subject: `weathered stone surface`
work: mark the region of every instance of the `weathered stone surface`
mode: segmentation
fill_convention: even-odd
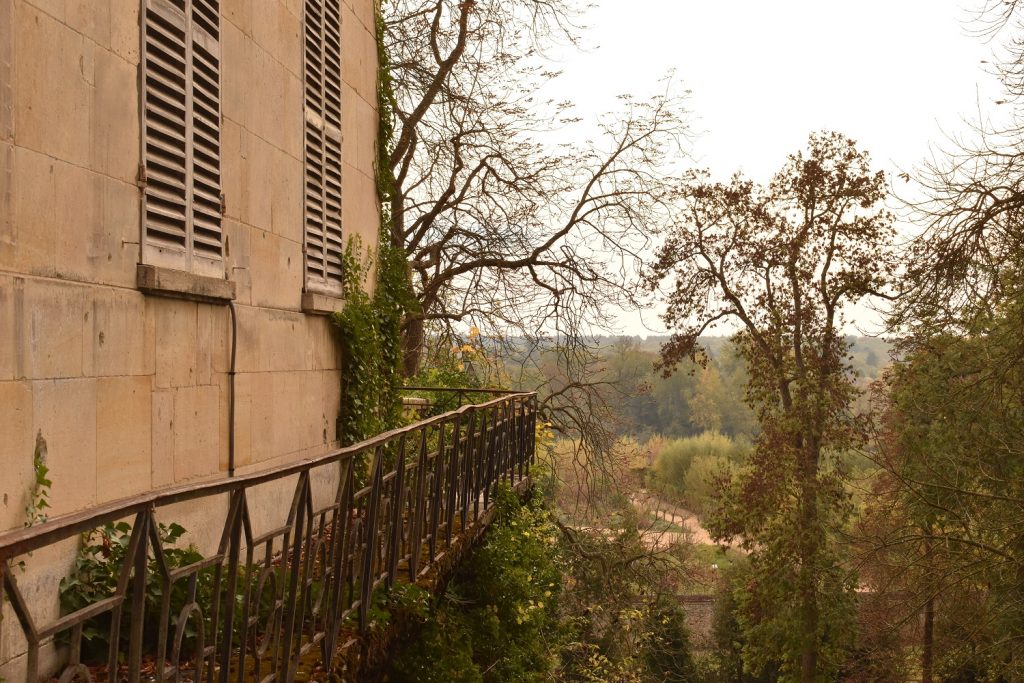
[[[133,288],[136,276],[137,249],[133,243],[138,243],[139,194],[136,187],[76,166],[65,164],[56,164],[55,185],[60,190],[50,201],[56,209],[56,270],[60,276],[80,282],[93,282]]]
[[[97,49],[95,55],[95,87],[92,100],[90,150],[90,169],[123,181],[134,186],[140,161],[140,147],[139,140],[141,123],[138,111],[139,94],[138,89],[138,66],[106,50]],[[91,0],[88,5],[96,4]]]
[[[234,219],[226,218],[223,223],[223,229],[225,237],[227,266],[232,280],[236,287],[236,303],[247,305],[251,304],[252,279],[251,274],[251,258],[250,237],[252,230],[247,226]]]
[[[340,297],[321,294],[313,292],[304,292],[302,295],[302,310],[307,313],[326,315],[341,312],[344,308],[344,300]],[[314,328],[311,322],[310,330],[312,334]],[[319,350],[314,345],[314,355]]]
[[[18,144],[83,167],[89,163],[93,90],[95,81],[94,66],[96,45],[50,16],[24,2],[16,3],[14,20],[18,37],[14,59],[14,91],[15,107],[14,126]]]
[[[251,37],[252,33],[253,7],[254,0],[222,0],[221,9],[222,16],[226,21],[231,23],[239,32]],[[257,3],[261,0],[255,0]]]
[[[110,50],[135,66],[139,63],[139,48],[140,44],[139,29],[139,15],[140,3],[118,3],[115,11],[110,11]]]
[[[210,475],[218,471],[220,441],[219,386],[187,386],[176,389],[174,393],[174,444],[173,448],[174,478],[176,483]]]
[[[285,4],[278,2],[261,5],[259,11],[252,14],[252,38],[273,58],[296,78],[301,77],[302,63],[302,39],[301,12],[297,14],[290,11]]]
[[[295,310],[300,309],[303,280],[303,264],[301,244],[280,237],[272,233],[255,231],[251,233],[250,247],[251,251],[252,305]]]
[[[7,168],[0,170],[6,187],[0,194],[4,203],[5,215],[11,219],[5,224],[0,216],[0,267],[18,273],[52,275],[55,269],[56,241],[56,212],[54,198],[56,191],[56,162],[44,155],[22,147],[14,147],[12,155],[9,150],[0,157],[0,162]]]
[[[151,420],[152,431],[151,436],[151,474],[152,484],[155,489],[169,486],[174,483],[174,390],[164,390],[162,391],[153,391],[151,398],[152,415]]]
[[[217,383],[217,374],[228,372],[230,363],[231,327],[230,312],[226,306],[200,305],[197,309],[197,352],[196,383],[203,385]]]
[[[374,0],[350,0],[357,17],[371,34],[376,35],[376,4]]]
[[[222,153],[221,176],[222,191],[225,196],[225,219],[243,220],[242,212],[244,200],[244,195],[248,190],[247,186],[243,192],[243,167],[246,161],[242,154],[241,141],[243,130],[239,122],[225,115],[221,130],[221,145]]]
[[[223,117],[242,127],[250,128],[252,116],[250,101],[255,95],[251,73],[247,66],[254,58],[255,46],[245,31],[232,22],[222,22],[222,51],[223,76],[221,84],[221,105]]]
[[[85,301],[85,288],[49,280],[29,279],[24,280],[24,305],[22,309],[20,363],[24,376],[35,379],[78,377],[82,375],[83,339],[83,328],[89,314]]]
[[[341,367],[341,354],[337,336],[338,332],[328,315],[317,319],[311,319],[308,324],[308,343],[312,349],[313,359],[312,369],[321,370],[334,370]],[[332,301],[342,301],[336,299]]]
[[[154,387],[159,388],[178,387],[194,385],[196,380],[197,334],[197,304],[190,302],[180,302],[171,300],[149,299],[147,303],[147,312],[154,317],[156,340],[155,380]]]
[[[26,520],[25,508],[33,481],[33,457],[35,441],[32,426],[33,401],[30,383],[23,381],[2,381],[0,385],[0,431],[4,436],[0,441],[0,471],[3,475],[0,479],[0,531],[21,527]]]
[[[239,306],[238,310],[239,334],[237,366],[238,372],[281,372],[298,371],[312,367],[312,352],[305,344],[306,326],[309,317],[299,312]]]
[[[274,233],[301,245],[304,238],[304,193],[303,176],[304,170],[302,157],[293,157],[278,149],[273,149],[271,162],[273,170],[273,174],[270,186],[271,196],[271,228]]]
[[[323,372],[323,406],[324,428],[327,434],[325,441],[328,447],[335,447],[339,445],[337,429],[337,419],[340,415],[341,387],[342,372],[337,369]]]
[[[366,250],[367,245],[375,250],[380,219],[379,204],[366,192],[375,190],[375,183],[372,178],[359,171],[355,166],[344,164],[342,181],[344,201],[342,208],[342,225],[346,239],[356,235]],[[372,292],[375,275],[376,262],[375,258],[368,273],[368,289]]]
[[[97,502],[119,499],[150,490],[152,482],[151,460],[152,438],[151,378],[147,376],[133,377],[106,377],[96,381],[96,430]]]
[[[96,505],[97,478],[96,439],[97,391],[95,378],[77,379],[39,380],[32,382],[33,400],[33,434],[41,434],[47,445],[47,460],[53,485],[51,489],[52,517]]]
[[[275,457],[278,453],[277,448],[277,431],[285,431],[284,417],[276,408],[275,373],[252,373],[247,382],[250,394],[250,433],[251,453],[249,461],[255,463]]]
[[[147,315],[146,300],[140,293],[108,288],[91,288],[87,291],[91,300],[85,303],[90,313],[84,320],[83,349],[83,374],[90,376],[151,375],[155,372],[155,332],[154,317]]]
[[[20,309],[23,305],[23,284],[17,293],[15,289],[15,278],[7,276],[0,275],[0,381],[10,380],[14,378],[18,367],[18,350],[21,340],[20,320],[22,316]],[[18,283],[24,283],[19,278]]]
[[[67,26],[98,44],[105,47],[110,45],[111,7],[106,3],[97,3],[93,0],[64,0],[64,21]]]
[[[342,88],[342,98],[344,114],[342,124],[343,141],[342,148],[345,166],[351,166],[364,176],[373,177],[372,169],[376,156],[376,129],[377,115],[375,107],[365,101],[347,82]]]
[[[342,42],[343,48],[342,71],[343,80],[347,83],[368,103],[376,103],[377,53],[374,30],[361,20],[351,5],[342,3]],[[352,3],[359,6],[365,15],[363,0]]]
[[[248,373],[235,375],[235,465],[237,469],[249,465],[252,461],[252,442],[253,432],[252,421],[253,401],[252,388],[255,375]]]

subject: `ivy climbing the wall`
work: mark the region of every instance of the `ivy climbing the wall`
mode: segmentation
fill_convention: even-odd
[[[377,266],[377,285],[372,296],[365,291],[368,275],[374,264],[372,250],[363,249],[359,238],[349,238],[343,262],[345,303],[344,310],[334,316],[343,357],[339,435],[342,445],[352,444],[397,426],[401,420],[400,375],[400,326],[403,307],[394,294],[393,288],[386,283],[386,249],[380,249],[377,254],[382,257]]]
[[[394,192],[395,180],[388,162],[394,134],[392,119],[395,99],[383,37],[383,20],[378,6],[377,23],[379,58],[378,98],[379,108],[378,156],[376,167],[377,192],[381,208],[381,223],[376,252],[368,247],[364,249],[357,237],[349,238],[343,263],[345,308],[333,318],[338,329],[343,358],[339,436],[342,445],[352,444],[397,426],[401,420],[401,329],[404,316],[416,308],[416,300],[411,288],[403,246],[393,239],[390,201]],[[367,293],[368,280],[376,264],[373,296]]]

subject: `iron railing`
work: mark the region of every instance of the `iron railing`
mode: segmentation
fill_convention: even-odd
[[[60,517],[29,528],[0,534],[0,572],[4,589],[27,643],[27,680],[36,681],[41,674],[41,648],[55,636],[66,644],[61,681],[92,680],[93,669],[82,661],[83,629],[109,623],[107,679],[140,681],[144,668],[150,680],[239,681],[292,681],[310,660],[329,672],[344,628],[354,632],[367,630],[374,590],[423,576],[461,533],[488,511],[501,480],[514,484],[526,477],[534,456],[537,396],[520,392],[458,409],[317,458],[253,474],[155,492]],[[32,554],[106,524],[133,519],[113,595],[40,624],[32,614],[44,611],[19,589],[19,561],[33,563]],[[228,501],[215,552],[186,566],[170,566],[158,525],[158,511],[187,502],[192,509],[216,509],[214,499]],[[268,516],[260,486],[290,486],[295,481],[289,507],[280,506],[278,521],[260,534],[255,528],[253,515]],[[332,483],[328,497],[313,484],[326,478]]]
[[[408,392],[420,392],[436,394],[449,394],[457,396],[460,408],[468,396],[476,395],[488,395],[492,396],[511,395],[520,393],[513,390],[504,390],[489,388],[440,387],[416,386],[405,386],[401,389]]]

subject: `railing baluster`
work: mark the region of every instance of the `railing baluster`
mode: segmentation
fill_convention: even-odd
[[[466,435],[466,447],[463,452],[463,459],[465,463],[460,489],[462,494],[460,504],[460,517],[461,521],[460,534],[466,527],[468,518],[472,485],[473,462],[476,456],[475,439],[474,433],[477,421],[477,412],[474,408],[471,412]]]
[[[286,681],[292,680],[292,648],[299,612],[299,584],[300,574],[299,567],[301,562],[306,518],[305,505],[309,479],[308,470],[304,470],[299,476],[289,517],[289,526],[294,530],[291,540],[291,560],[286,563],[288,581],[285,605],[284,631],[280,648],[277,669],[279,675],[283,674]],[[283,550],[286,557],[289,549],[287,545]]]
[[[134,566],[132,579],[131,616],[128,662],[128,676],[130,681],[137,681],[141,674],[141,665],[143,644],[146,580],[148,568],[147,538],[149,525],[154,524],[152,508],[148,508],[145,512],[140,512],[133,528],[128,557]]]
[[[462,449],[461,444],[462,435],[461,430],[463,418],[462,413],[455,416],[453,431],[452,453],[449,468],[449,479],[447,488],[446,517],[446,548],[451,546],[456,512],[458,485],[459,463]]]
[[[376,446],[372,468],[372,475],[365,526],[365,544],[360,591],[360,606],[359,613],[360,631],[365,632],[368,625],[368,613],[373,587],[374,578],[373,574],[374,560],[377,554],[377,530],[378,516],[382,491],[383,463],[382,446]]]
[[[354,468],[355,458],[351,458],[339,464],[339,481],[335,501],[337,505],[337,512],[332,530],[332,563],[333,571],[329,597],[327,604],[326,631],[322,653],[324,661],[328,661],[336,648],[341,625],[341,600],[347,578],[345,572],[347,565],[345,554],[347,550],[346,542],[352,517],[352,490],[354,479]]]
[[[474,468],[474,475],[472,478],[473,520],[479,519],[480,513],[480,503],[485,473],[485,466],[487,458],[487,440],[489,436],[487,413],[485,408],[479,421],[480,427],[479,442],[476,455],[473,462]]]
[[[245,503],[245,489],[240,489],[232,493],[228,523],[225,526],[225,534],[228,545],[228,573],[225,591],[226,599],[224,622],[224,630],[221,644],[219,682],[227,683],[233,646],[233,636],[235,605],[235,597],[237,590],[238,566],[240,554],[240,545],[242,526],[241,520],[242,516],[241,511]],[[213,633],[216,637],[217,626],[216,622],[217,616],[215,610],[213,624]],[[224,552],[224,541],[218,552]],[[215,609],[220,600],[215,596]]]
[[[413,509],[412,531],[410,535],[409,580],[415,582],[418,572],[420,554],[423,544],[423,531],[426,512],[427,499],[426,492],[426,478],[428,451],[428,429],[422,429],[421,434],[421,441],[416,475],[415,498]]]
[[[439,526],[442,501],[442,495],[445,472],[444,468],[446,449],[447,422],[441,422],[439,426],[438,449],[434,462],[432,484],[430,526],[429,557],[431,562],[435,561],[436,557]]]
[[[391,517],[388,531],[390,535],[385,537],[387,550],[386,581],[385,586],[389,589],[393,586],[396,576],[400,553],[403,527],[403,511],[405,495],[406,457],[406,437],[404,433],[400,438],[398,456],[395,468],[395,477],[390,481],[393,487]]]

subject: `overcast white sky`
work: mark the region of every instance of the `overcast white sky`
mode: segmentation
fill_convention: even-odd
[[[989,109],[999,90],[980,62],[991,57],[992,46],[971,33],[965,24],[979,4],[975,0],[600,0],[599,5],[586,16],[585,50],[558,55],[563,75],[557,80],[558,97],[575,101],[581,115],[615,109],[615,95],[628,92],[639,96],[659,91],[658,81],[672,68],[680,85],[693,92],[689,104],[694,116],[696,163],[724,177],[739,169],[756,180],[766,181],[788,154],[802,147],[811,131],[829,129],[846,133],[871,153],[877,167],[888,171],[910,169],[928,155],[930,144],[963,127],[962,119]],[[644,334],[636,320],[624,320],[625,332]]]

